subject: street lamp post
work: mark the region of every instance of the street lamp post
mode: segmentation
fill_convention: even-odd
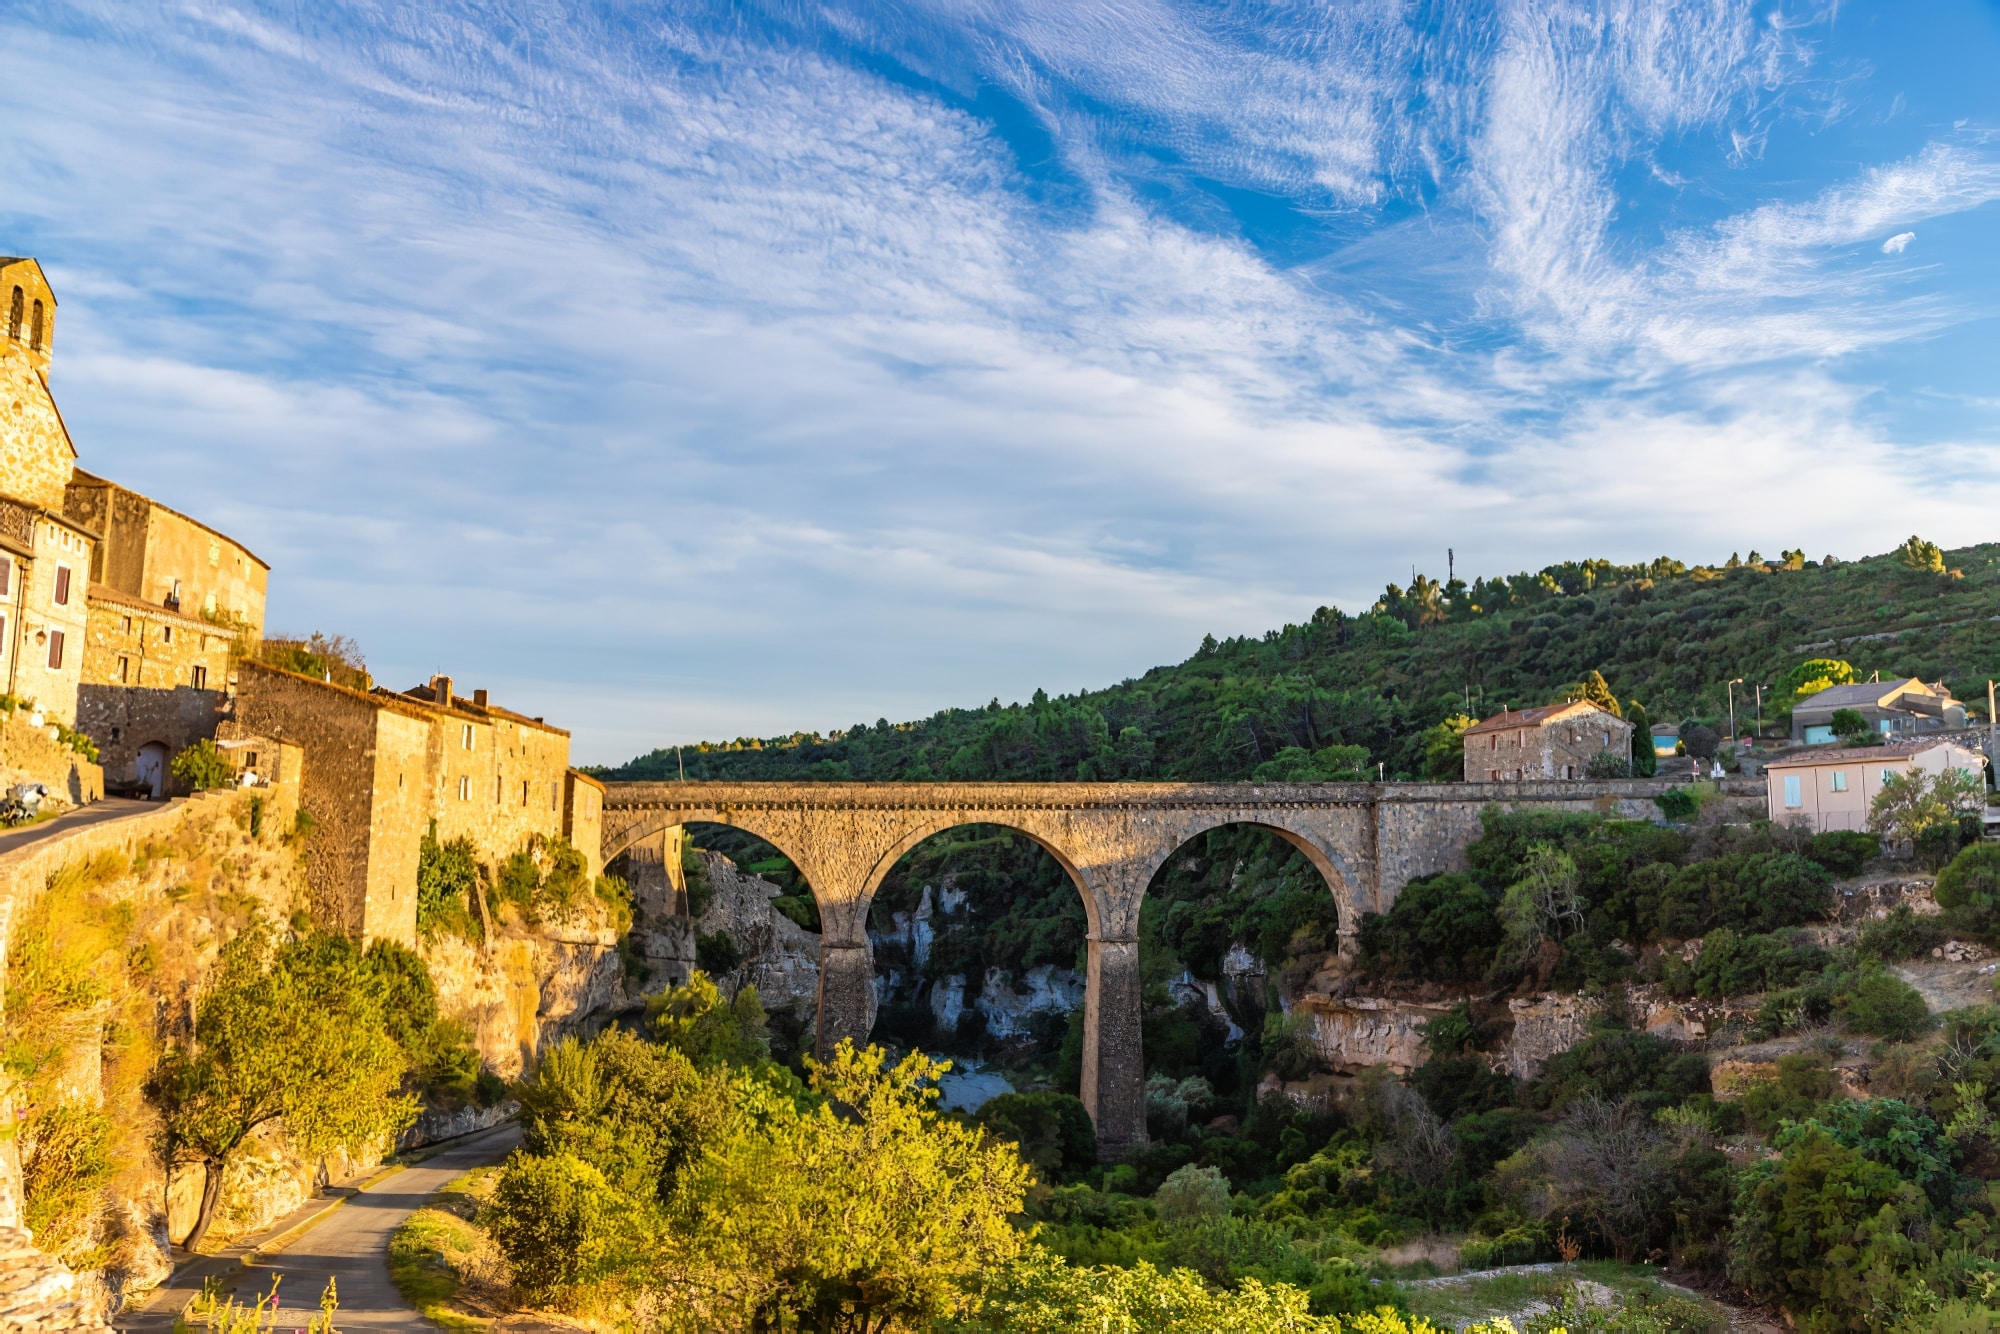
[[[1762,683],[1755,686],[1756,698],[1756,734],[1761,739],[1762,716],[1761,711],[1762,707],[1761,700],[1762,690],[1776,688],[1770,683]]]

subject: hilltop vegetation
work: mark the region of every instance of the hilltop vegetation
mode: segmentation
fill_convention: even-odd
[[[1409,590],[1393,585],[1360,616],[1323,606],[1308,620],[1252,638],[1206,639],[1192,658],[1101,690],[1053,698],[1038,690],[1029,703],[945,710],[924,720],[683,747],[680,758],[690,779],[823,780],[1232,780],[1372,776],[1378,762],[1389,777],[1424,777],[1426,744],[1449,718],[1550,701],[1601,671],[1616,700],[1639,700],[1653,720],[1724,720],[1728,681],[1775,684],[1807,659],[1845,659],[1865,681],[1870,673],[1940,680],[1983,712],[1984,682],[2000,672],[2000,543],[1946,551],[1914,539],[1894,553],[1860,560],[1807,562],[1801,552],[1692,569],[1665,556],[1642,566],[1587,559],[1503,578],[1441,584],[1420,574]],[[674,777],[676,752],[663,748],[600,774],[613,780]],[[1751,692],[1737,693],[1738,724],[1752,720]],[[1766,692],[1766,725],[1788,705]]]

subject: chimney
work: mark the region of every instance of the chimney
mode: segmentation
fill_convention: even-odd
[[[484,688],[478,688],[473,693],[473,701],[476,706],[483,709],[487,707],[489,698],[488,691]]]
[[[434,702],[441,705],[450,705],[452,698],[453,681],[449,676],[439,675],[434,675],[430,683]]]

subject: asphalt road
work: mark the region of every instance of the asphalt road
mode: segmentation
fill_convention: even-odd
[[[385,1256],[394,1229],[455,1177],[472,1168],[499,1162],[519,1143],[519,1126],[509,1124],[455,1145],[422,1162],[379,1179],[330,1212],[281,1252],[262,1255],[236,1286],[237,1299],[247,1304],[270,1289],[273,1275],[282,1275],[279,1292],[285,1314],[297,1313],[296,1326],[281,1319],[272,1327],[278,1330],[304,1329],[330,1277],[337,1279],[339,1310],[334,1323],[341,1331],[434,1329],[403,1302],[391,1281]],[[120,1328],[168,1328],[186,1295],[161,1293],[141,1317]]]
[[[97,802],[71,811],[53,820],[30,826],[0,831],[0,855],[83,827],[161,810],[165,803],[121,798],[105,798]]]

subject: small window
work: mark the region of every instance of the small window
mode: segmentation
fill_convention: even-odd
[[[1881,781],[1885,786],[1892,776],[1894,771],[1888,768],[1881,769]]]
[[[30,345],[32,349],[39,350],[43,347],[45,319],[44,304],[39,298],[33,301],[30,334]]]
[[[67,605],[69,600],[71,573],[70,567],[63,565],[57,565],[55,573],[55,582],[54,601],[56,605]]]
[[[472,724],[462,724],[462,748],[471,751],[474,747],[474,730]]]
[[[173,641],[173,627],[169,625],[162,627],[161,634],[161,643],[170,645]]]
[[[203,690],[207,689],[207,668],[203,665],[195,665],[191,670],[191,683],[194,689]]]
[[[122,633],[130,635],[133,629],[133,619],[129,616],[122,617]]]
[[[495,785],[495,792],[494,801],[496,805],[502,804],[504,800],[504,779],[500,776],[496,774]]]
[[[1784,780],[1784,805],[1789,809],[1796,809],[1802,807],[1803,803],[1801,789],[1801,781],[1798,775],[1785,775]]]
[[[249,752],[246,756],[246,767],[252,768],[256,768],[258,764],[258,752]]]
[[[51,669],[61,669],[63,665],[65,635],[60,631],[50,631],[48,664]]]
[[[116,679],[119,684],[129,684],[131,677],[130,673],[131,661],[129,657],[121,655],[117,658]]]
[[[458,783],[458,796],[461,801],[466,801],[470,799],[470,781],[469,776],[461,776]]]
[[[1834,770],[1830,776],[1831,790],[1835,792],[1844,792],[1848,790],[1847,776],[1844,770]]]
[[[8,319],[8,336],[16,341],[20,340],[25,312],[25,294],[23,288],[17,285],[12,289],[12,293]]]
[[[0,557],[0,596],[10,595],[11,590],[12,562],[11,558]]]
[[[531,785],[530,780],[523,780],[523,804],[524,808],[530,805],[531,798],[530,793]]]

